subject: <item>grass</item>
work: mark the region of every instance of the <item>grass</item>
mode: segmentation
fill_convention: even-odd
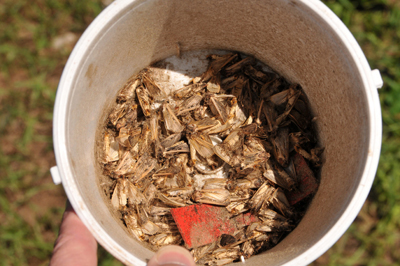
[[[0,265],[47,265],[57,233],[65,201],[62,188],[53,185],[48,169],[55,164],[54,154],[52,148],[52,115],[56,89],[62,70],[77,38],[82,34],[89,24],[104,7],[101,1],[65,0],[36,0],[28,2],[20,0],[2,0],[0,6],[0,89]],[[383,134],[382,153],[376,178],[371,192],[362,210],[353,224],[334,246],[312,265],[400,265],[400,218],[400,163],[400,45],[400,4],[395,0],[359,0],[355,1],[343,0],[326,0],[325,2],[346,24],[361,46],[372,68],[376,68],[381,71],[385,84],[379,92],[382,108]],[[99,254],[99,265],[122,265],[100,247]],[[55,44],[62,38],[66,40],[61,48]]]
[[[52,146],[52,116],[57,84],[66,61],[74,45],[73,41],[60,48],[55,48],[54,42],[59,38],[68,34],[78,38],[104,6],[100,1],[59,0],[16,1],[2,0],[0,6],[0,97],[0,245],[0,265],[46,265],[52,251],[66,199],[62,188],[52,185],[49,169],[55,162]],[[101,265],[114,265],[118,262],[104,251],[100,253]]]

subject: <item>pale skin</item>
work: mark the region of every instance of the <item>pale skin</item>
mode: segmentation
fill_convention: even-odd
[[[67,205],[62,221],[59,235],[56,241],[52,256],[50,262],[50,266],[97,266],[97,243],[91,233],[81,221],[69,203]],[[177,246],[167,246],[160,249],[148,262],[147,266],[195,266],[194,260],[189,252],[184,248]]]

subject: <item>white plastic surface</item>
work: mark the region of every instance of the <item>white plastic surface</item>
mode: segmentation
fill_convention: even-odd
[[[372,78],[375,84],[376,88],[380,89],[381,87],[382,89],[383,84],[383,80],[379,70],[378,69],[374,69],[373,71],[372,69],[371,75],[372,73]]]
[[[308,81],[307,93],[311,98],[313,107],[320,115],[317,121],[322,137],[327,143],[325,154],[330,158],[340,159],[350,153],[355,155],[347,159],[357,162],[345,175],[341,171],[344,165],[334,165],[328,161],[322,172],[335,171],[342,182],[334,182],[329,178],[322,177],[320,189],[309,211],[317,210],[328,211],[325,207],[339,201],[340,193],[344,193],[330,220],[326,212],[324,223],[306,215],[297,228],[274,249],[246,260],[246,265],[307,265],[320,256],[333,245],[348,228],[359,212],[372,186],[380,154],[382,128],[380,106],[376,88],[382,85],[379,73],[372,71],[360,47],[345,25],[319,0],[282,0],[248,1],[245,6],[240,0],[224,1],[184,1],[120,0],[114,2],[99,15],[82,36],[70,57],[64,71],[58,88],[54,114],[54,143],[57,165],[51,169],[54,183],[62,182],[69,200],[79,216],[101,245],[126,265],[146,265],[146,260],[154,254],[126,236],[115,219],[110,219],[108,210],[101,198],[93,168],[94,130],[100,119],[99,109],[106,107],[105,99],[116,95],[116,84],[122,85],[132,73],[152,62],[174,54],[176,41],[193,33],[197,34],[181,43],[183,48],[190,43],[190,47],[213,48],[229,47],[239,49],[245,35],[254,41],[246,46],[246,52],[254,54],[278,71],[299,82],[303,79]],[[228,21],[231,17],[230,12],[241,14],[247,19],[245,24],[240,21],[243,17],[235,16],[230,20],[232,32],[226,32],[227,23],[215,24],[206,28],[189,23],[203,19],[205,24],[224,13]],[[276,21],[267,20],[276,13],[284,14],[290,10],[293,14]],[[332,87],[332,90],[322,90],[325,84],[339,84],[347,78],[346,86]],[[207,12],[199,13],[196,6],[183,14],[180,10],[194,3]],[[302,31],[292,32],[296,26],[313,35],[313,43],[309,43],[310,35],[304,36]],[[189,21],[180,32],[174,32],[174,28],[179,26],[180,20]],[[339,52],[328,57],[325,48],[330,45]],[[327,113],[326,108],[331,108],[330,101],[344,104]],[[337,58],[343,58],[343,69],[335,68]],[[264,35],[271,38],[258,39],[260,29],[269,31]],[[257,11],[267,7],[274,8],[269,15]],[[313,45],[321,50],[307,53],[307,45]],[[195,38],[204,32],[212,34],[213,38]],[[344,135],[328,133],[342,127]],[[312,76],[319,71],[325,71],[326,77]],[[140,32],[131,39],[124,37],[133,32]],[[215,5],[219,10],[203,6],[205,2],[210,6]],[[349,114],[358,115],[357,119],[349,119]],[[290,24],[293,28],[288,27],[290,19],[299,22]],[[306,64],[312,67],[317,65],[313,71],[309,71]],[[125,62],[133,53],[137,57]],[[302,227],[306,229],[309,235],[303,235]],[[239,30],[238,34],[231,35],[235,28]],[[163,34],[172,31],[176,36]],[[313,20],[315,25],[304,25]],[[327,31],[335,33],[324,37]],[[347,181],[351,186],[341,187]],[[218,37],[230,33],[225,39]],[[126,44],[127,52],[120,47]],[[123,30],[124,34],[117,35],[119,30]],[[248,32],[240,32],[241,26]],[[111,36],[123,39],[107,39]],[[298,58],[299,53],[307,59]],[[290,49],[281,49],[277,44]],[[349,150],[340,150],[341,145]],[[83,149],[88,142],[92,145]],[[122,70],[117,68],[124,63]],[[98,91],[103,85],[105,90]],[[268,49],[264,47],[272,42]],[[352,86],[355,79],[358,83]],[[280,60],[283,56],[288,60]],[[291,42],[285,43],[291,37]],[[348,73],[344,69],[351,69]]]
[[[50,168],[50,173],[52,177],[53,182],[56,186],[57,185],[61,184],[62,180],[61,181],[61,177],[59,173],[58,168],[57,166],[54,166]]]

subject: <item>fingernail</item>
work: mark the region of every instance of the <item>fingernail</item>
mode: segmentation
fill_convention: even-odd
[[[160,249],[153,258],[149,261],[148,266],[195,266],[195,264],[193,258],[189,252],[189,251],[182,247],[178,246],[167,246]]]

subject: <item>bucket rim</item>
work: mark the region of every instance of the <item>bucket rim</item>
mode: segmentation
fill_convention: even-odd
[[[79,64],[96,39],[116,16],[123,14],[129,6],[136,8],[150,0],[116,0],[101,12],[89,26],[78,41],[71,54],[64,69],[58,86],[54,108],[53,131],[54,148],[57,165],[64,189],[71,204],[82,221],[101,245],[120,261],[126,264],[145,265],[147,264],[127,251],[110,237],[95,219],[80,194],[72,173],[66,143],[66,117],[71,89],[74,85],[74,78],[79,72]],[[370,132],[367,156],[364,169],[360,179],[360,183],[348,205],[333,226],[327,231],[323,237],[301,254],[282,265],[307,265],[319,257],[335,244],[339,238],[343,235],[359,213],[371,189],[379,161],[382,138],[382,132],[381,109],[377,89],[372,78],[371,69],[365,56],[355,38],[341,20],[324,4],[318,0],[295,0],[306,6],[328,24],[341,39],[345,48],[350,52],[351,58],[357,66],[363,84],[368,105],[368,114],[370,119],[369,128]]]

